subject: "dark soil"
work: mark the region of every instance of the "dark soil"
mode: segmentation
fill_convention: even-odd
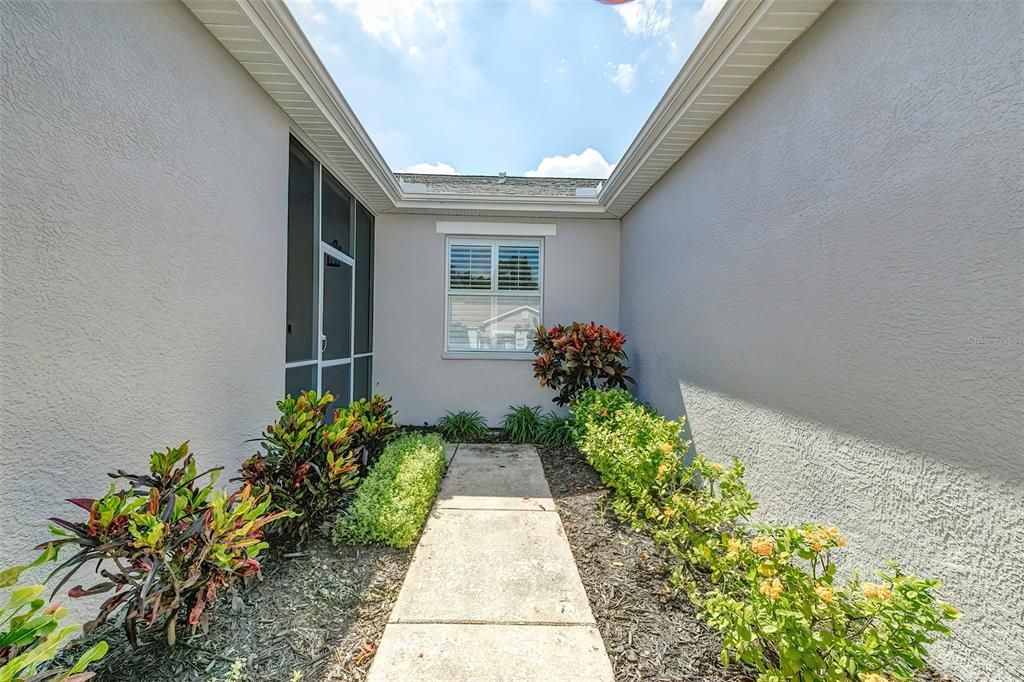
[[[712,681],[748,682],[756,679],[756,673],[739,667],[723,667],[719,661],[720,641],[716,633],[705,625],[695,607],[682,595],[673,597],[667,588],[668,567],[648,536],[635,532],[616,517],[606,502],[609,494],[597,474],[576,450],[539,447],[544,470],[556,503],[596,620],[612,663],[616,681]],[[916,678],[921,682],[955,682],[954,678],[930,671]]]
[[[364,680],[410,561],[413,550],[373,547],[332,546],[326,538],[317,538],[299,553],[271,553],[264,563],[263,580],[242,591],[235,600],[227,593],[211,610],[208,634],[187,635],[187,626],[179,626],[179,643],[173,649],[162,642],[160,629],[146,631],[147,641],[132,651],[119,624],[108,623],[69,651],[67,657],[99,639],[106,639],[111,649],[101,663],[91,669],[97,671],[96,682],[160,682],[207,681],[214,677],[223,679],[235,660],[244,660],[242,682],[287,682],[297,670],[303,682]]]
[[[470,438],[458,441],[461,443],[472,444],[492,444],[509,443],[511,442],[503,429],[497,428],[488,428],[487,433],[479,438]],[[399,427],[402,433],[418,433],[422,434],[435,433],[441,435],[436,426],[425,424],[421,426],[415,425],[403,425]]]
[[[749,681],[757,677],[741,670],[724,668],[719,661],[720,643],[716,634],[704,625],[694,607],[684,598],[673,598],[666,588],[668,567],[656,551],[650,538],[621,523],[604,503],[609,493],[596,473],[574,449],[539,448],[543,465],[596,620],[611,660],[617,681]]]

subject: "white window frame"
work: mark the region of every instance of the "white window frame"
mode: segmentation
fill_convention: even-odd
[[[449,336],[450,302],[453,295],[461,296],[465,295],[491,298],[536,296],[539,301],[539,324],[544,324],[544,298],[545,240],[541,237],[481,237],[454,235],[448,235],[445,240],[444,255],[445,281],[445,297],[443,309],[442,340],[442,357],[446,359],[493,359],[532,360],[532,346],[522,351],[513,351],[494,349],[470,350],[461,349],[449,350]],[[536,292],[511,291],[498,291],[498,251],[498,246],[538,246],[538,288]],[[451,288],[451,247],[460,245],[491,245],[491,290],[467,290]]]

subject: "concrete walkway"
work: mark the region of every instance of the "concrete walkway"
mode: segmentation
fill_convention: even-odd
[[[452,462],[417,549],[369,673],[369,682],[513,681],[518,682],[612,682],[613,674],[538,456],[533,446],[463,445],[454,450]]]

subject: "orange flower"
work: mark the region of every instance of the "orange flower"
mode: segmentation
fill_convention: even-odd
[[[818,532],[806,530],[802,530],[801,534],[808,543],[814,552],[820,552],[823,547],[823,538]]]
[[[881,599],[885,601],[892,601],[893,595],[889,589],[879,584],[867,582],[860,583],[860,588],[865,597]]]
[[[761,556],[767,557],[773,554],[775,548],[774,539],[766,536],[759,536],[754,538],[751,544],[751,548],[753,552]]]
[[[668,442],[664,442],[660,444],[659,449],[664,453],[671,453],[674,449],[673,443]]]
[[[828,603],[832,601],[834,593],[832,589],[824,586],[816,586],[814,590],[816,594],[822,602]]]
[[[891,682],[890,679],[880,674],[874,673],[863,676],[862,679],[861,677],[862,682]]]
[[[777,599],[783,591],[783,586],[779,578],[774,578],[761,581],[759,588],[760,593],[772,600]]]

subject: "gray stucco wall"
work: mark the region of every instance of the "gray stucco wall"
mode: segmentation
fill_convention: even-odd
[[[149,451],[189,439],[204,465],[226,465],[230,473],[253,446],[242,441],[259,434],[283,388],[288,130],[286,116],[181,3],[20,2],[0,4],[0,39],[3,51],[0,96],[0,151],[2,162],[0,301],[0,565],[29,557],[31,547],[47,537],[46,517],[77,512],[63,497],[100,495],[110,482],[104,474],[114,469],[145,470]]]
[[[887,558],[899,559],[907,569],[946,579],[945,596],[965,612],[954,640],[935,647],[937,664],[970,680],[1024,680],[1024,447],[1024,79],[1022,73],[1023,4],[1009,3],[872,3],[839,1],[622,220],[621,319],[632,349],[641,395],[668,413],[679,414],[685,404],[698,448],[711,457],[742,457],[765,518],[837,522],[851,538],[848,567],[872,568]]]
[[[443,359],[445,284],[445,236],[436,232],[436,221],[456,219],[426,215],[381,215],[376,218],[374,289],[374,390],[393,396],[400,423],[412,424],[433,423],[448,410],[478,410],[496,427],[510,404],[530,404],[553,410],[554,391],[538,388],[529,360]],[[615,220],[547,220],[538,222],[556,223],[556,236],[544,238],[543,322],[548,325],[578,320],[618,326],[619,223]],[[493,222],[525,222],[519,219]]]

